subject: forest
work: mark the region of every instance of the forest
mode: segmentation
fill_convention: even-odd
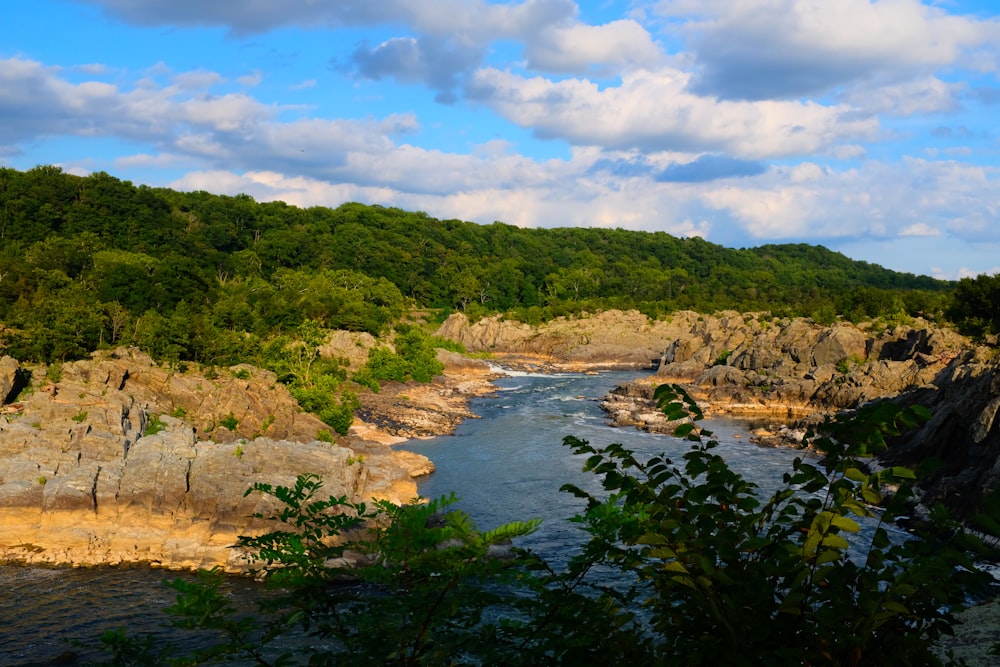
[[[26,170],[0,169],[0,321],[8,353],[23,360],[50,362],[78,358],[101,346],[138,345],[160,359],[224,365],[251,358],[277,336],[289,335],[309,320],[324,328],[383,333],[411,309],[430,309],[441,319],[457,309],[474,315],[498,312],[531,323],[586,310],[633,308],[655,317],[678,309],[768,311],[777,316],[809,316],[820,322],[921,316],[938,320],[947,313],[956,284],[921,276],[895,272],[818,247],[801,244],[730,249],[695,238],[603,228],[524,229],[498,222],[488,225],[433,218],[424,213],[349,202],[335,208],[298,208],[281,202],[257,203],[248,195],[226,196],[137,186],[100,172],[79,178],[51,165]]]

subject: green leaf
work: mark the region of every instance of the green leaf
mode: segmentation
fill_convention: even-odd
[[[673,433],[674,437],[682,438],[686,437],[693,432],[696,426],[692,423],[685,423],[679,425],[675,428]]]
[[[832,534],[834,535],[826,535],[821,542],[822,545],[833,549],[846,550],[849,548],[849,544],[846,539],[845,539],[839,535]]]
[[[864,482],[868,481],[868,476],[860,470],[856,468],[852,467],[845,470],[844,475],[849,479],[860,482]]]
[[[860,525],[853,520],[845,516],[838,516],[833,516],[832,524],[839,529],[849,532],[856,532],[860,531]]]

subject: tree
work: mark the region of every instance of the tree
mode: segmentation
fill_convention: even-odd
[[[958,326],[962,333],[976,337],[981,337],[1000,333],[1000,274],[991,276],[983,273],[975,278],[964,278],[959,281],[954,291],[950,304],[947,308],[947,314]]]
[[[181,626],[215,632],[219,639],[201,657],[252,660],[257,664],[362,665],[564,665],[595,664],[678,665],[945,665],[934,649],[935,640],[952,629],[955,611],[988,576],[977,572],[960,546],[973,545],[942,516],[916,539],[893,544],[885,528],[901,511],[914,475],[903,468],[864,473],[854,457],[882,442],[885,433],[907,428],[927,416],[918,408],[874,410],[859,421],[828,422],[829,434],[857,436],[855,445],[823,435],[814,438],[827,452],[818,466],[798,458],[779,489],[767,497],[716,454],[710,432],[696,428],[701,410],[679,387],[663,386],[655,394],[663,410],[681,423],[675,435],[693,442],[679,465],[660,455],[643,460],[616,443],[599,449],[569,435],[564,443],[585,458],[585,469],[600,475],[604,491],[599,497],[572,485],[563,488],[587,501],[586,511],[573,518],[590,537],[561,572],[530,552],[515,547],[496,558],[497,547],[534,530],[538,522],[513,522],[484,533],[462,512],[448,511],[454,496],[422,504],[376,503],[373,508],[317,495],[323,485],[316,476],[300,476],[293,488],[257,484],[250,490],[275,497],[283,506],[271,516],[276,530],[240,541],[253,555],[257,572],[277,590],[262,601],[259,615],[240,618],[228,604],[218,575],[209,573],[201,584],[175,583],[180,595],[172,610]],[[151,665],[157,646],[116,631],[105,640],[120,659],[136,648]],[[284,655],[292,631],[311,638]],[[861,521],[875,521],[869,537],[862,538]],[[900,484],[892,498],[882,494],[887,484]],[[367,525],[368,539],[350,539]]]

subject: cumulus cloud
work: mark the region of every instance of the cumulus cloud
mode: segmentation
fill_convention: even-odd
[[[879,128],[877,120],[859,116],[847,105],[825,106],[811,102],[789,101],[719,101],[690,93],[687,89],[689,75],[679,70],[635,71],[622,76],[621,85],[602,89],[589,80],[573,79],[554,81],[540,77],[529,78],[491,68],[480,70],[470,82],[466,95],[489,106],[513,122],[545,138],[559,138],[575,145],[594,145],[614,149],[640,148],[648,151],[669,150],[693,152],[720,152],[749,160],[799,155],[825,150],[848,138],[855,140],[877,136]]]
[[[529,68],[541,71],[576,74],[617,72],[624,68],[654,66],[663,59],[661,51],[644,27],[633,20],[621,20],[598,26],[581,24],[554,27],[544,31],[535,31],[535,36],[526,44],[525,53]]]
[[[205,26],[224,27],[238,34],[259,33],[282,27],[291,26],[313,29],[351,26],[404,25],[418,32],[432,34],[459,34],[481,36],[485,34],[521,34],[527,31],[568,20],[576,14],[576,4],[570,0],[528,0],[512,4],[495,4],[477,0],[381,0],[377,2],[317,2],[313,0],[286,0],[280,3],[263,0],[230,0],[225,2],[197,0],[74,0],[99,7],[119,20],[139,25]]]
[[[942,233],[940,229],[936,229],[925,223],[916,223],[900,230],[899,235],[902,236],[940,236]]]
[[[225,3],[182,0],[152,0],[138,4],[129,0],[75,0],[100,7],[118,19],[139,25],[222,26],[239,35],[264,32],[288,25],[310,29],[361,26],[401,26],[409,33],[357,48],[350,61],[360,76],[376,79],[391,77],[402,82],[425,84],[438,91],[440,101],[454,103],[456,83],[481,64],[491,42],[508,39],[523,44],[526,66],[544,72],[616,74],[622,68],[653,65],[664,57],[647,30],[633,19],[621,19],[602,25],[589,25],[576,20],[578,9],[573,0],[527,0],[517,3],[492,3],[479,0],[387,0],[363,3],[329,2],[318,3],[311,0],[291,0],[281,3],[240,0]]]
[[[0,125],[0,143],[33,141],[46,136],[114,136],[143,142],[163,150],[187,154],[193,157],[231,160],[245,168],[270,159],[297,160],[306,165],[317,162],[335,163],[350,151],[382,150],[393,143],[386,137],[405,134],[419,126],[411,114],[393,114],[380,120],[324,119],[301,119],[283,124],[275,120],[281,108],[264,104],[242,93],[215,95],[195,85],[212,86],[218,78],[210,73],[177,76],[172,83],[158,87],[149,79],[128,91],[98,80],[72,84],[60,76],[60,70],[22,59],[0,60],[0,112],[8,121]]]
[[[947,236],[969,242],[1000,241],[1000,233],[982,212],[1000,209],[1000,170],[965,164],[907,158],[895,163],[869,162],[859,169],[835,171],[806,163],[792,167],[776,167],[746,184],[706,190],[703,195],[706,204],[731,215],[753,239],[775,240],[809,238],[819,242],[823,239],[851,238],[870,239]]]
[[[957,271],[957,276],[946,276],[952,278],[974,278],[980,275],[995,275],[1000,274],[1000,265],[995,265],[984,271],[975,271],[964,266]]]
[[[874,85],[868,82],[861,83],[845,93],[840,99],[866,113],[877,115],[887,115],[904,117],[919,114],[937,113],[955,111],[959,106],[958,98],[965,89],[965,83],[947,83],[934,76],[928,76],[894,85]]]
[[[996,63],[996,46],[1000,41],[1000,22],[946,14],[942,9],[913,0],[729,0],[661,0],[657,10],[666,17],[686,19],[681,29],[699,65],[698,75],[692,82],[692,90],[725,98],[754,100],[822,95],[847,84],[866,80],[889,84],[940,68],[956,65],[969,58],[982,59],[984,50],[988,52],[987,60]]]

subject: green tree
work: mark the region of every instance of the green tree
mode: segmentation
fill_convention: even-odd
[[[947,308],[947,316],[954,321],[962,333],[975,337],[981,337],[1000,333],[1000,274],[991,276],[983,273],[975,278],[963,278],[958,282]]]
[[[339,434],[346,435],[353,421],[354,412],[360,405],[356,395],[343,389],[342,384],[346,377],[346,371],[342,360],[324,356],[321,352],[321,347],[327,340],[328,333],[316,320],[306,320],[297,328],[295,337],[285,336],[275,337],[261,350],[259,364],[275,372],[279,381],[288,386],[289,391],[303,409],[316,415]]]

